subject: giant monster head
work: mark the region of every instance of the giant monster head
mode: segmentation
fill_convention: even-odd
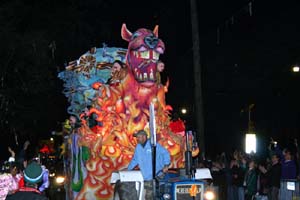
[[[121,35],[123,39],[129,42],[128,47],[127,55],[126,57],[127,61],[127,65],[128,65],[136,81],[142,85],[148,87],[152,86],[156,83],[157,61],[159,60],[159,56],[164,53],[165,48],[164,44],[158,37],[158,26],[155,27],[153,31],[148,30],[143,28],[136,31],[136,32],[132,33],[127,29],[126,24],[122,25]]]

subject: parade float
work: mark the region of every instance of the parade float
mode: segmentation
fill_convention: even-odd
[[[128,44],[128,49],[111,47],[105,45],[101,48],[92,48],[76,60],[69,63],[64,71],[59,73],[58,77],[64,81],[64,93],[70,104],[67,111],[71,115],[70,124],[73,120],[73,126],[69,131],[65,162],[68,178],[67,199],[111,199],[113,195],[113,186],[109,183],[112,172],[119,170],[126,169],[132,157],[137,143],[133,135],[137,131],[143,129],[149,133],[149,104],[153,102],[155,110],[157,141],[170,152],[172,162],[171,167],[176,168],[184,167],[184,152],[185,144],[184,134],[185,128],[182,121],[171,121],[170,116],[173,107],[166,104],[165,95],[168,90],[168,81],[164,86],[160,81],[160,75],[161,69],[157,66],[161,62],[158,57],[165,52],[165,46],[163,42],[158,36],[158,25],[153,31],[143,28],[131,33],[123,23],[121,30],[121,36]],[[112,66],[117,62],[123,66],[117,69]]]

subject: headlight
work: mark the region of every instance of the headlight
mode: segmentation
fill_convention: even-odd
[[[57,176],[55,180],[57,184],[61,184],[64,183],[65,179],[66,178],[62,176],[58,176],[58,178]]]
[[[213,191],[206,191],[204,194],[205,199],[207,200],[211,200],[215,199],[215,195]]]
[[[168,200],[171,199],[171,195],[167,193],[165,194],[163,194],[163,198],[164,200]]]
[[[49,177],[54,177],[55,175],[55,173],[51,173],[50,172]]]

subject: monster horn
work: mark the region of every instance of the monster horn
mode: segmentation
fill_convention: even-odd
[[[124,40],[129,42],[131,38],[132,34],[127,28],[125,23],[123,23],[122,25],[121,32],[121,36],[123,40],[124,38]]]
[[[157,25],[156,25],[153,31],[154,34],[157,38],[158,36],[158,30],[159,26]]]

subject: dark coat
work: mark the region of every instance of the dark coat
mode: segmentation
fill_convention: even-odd
[[[19,191],[11,195],[8,195],[6,198],[6,200],[47,200],[49,199],[45,196],[41,194],[35,192],[27,191]]]
[[[257,173],[255,169],[250,169],[252,170],[248,170],[245,176],[246,190],[246,194],[249,195],[255,195],[257,191]]]
[[[278,164],[273,165],[269,171],[267,173],[269,186],[272,187],[280,188],[281,171],[281,167],[280,163],[276,163]]]
[[[234,166],[231,168],[232,180],[232,185],[234,185],[238,187],[243,187],[244,176],[245,174],[244,169],[242,167]]]

